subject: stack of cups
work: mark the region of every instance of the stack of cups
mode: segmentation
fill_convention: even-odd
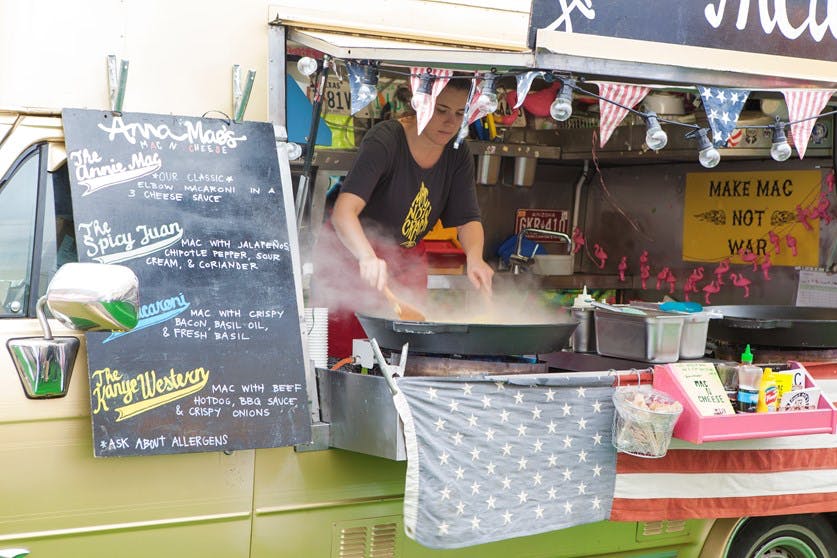
[[[305,327],[307,335],[309,357],[317,368],[327,368],[328,364],[328,308],[322,307],[316,307],[314,308],[305,308],[304,313]]]

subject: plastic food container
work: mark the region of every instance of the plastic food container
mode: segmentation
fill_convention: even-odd
[[[707,312],[664,312],[667,314],[671,314],[683,317],[683,326],[679,351],[679,359],[694,359],[705,357],[706,342],[708,331],[709,321],[711,314]],[[652,310],[659,312],[660,303],[646,302],[631,302],[631,306],[647,310]]]
[[[595,308],[596,349],[598,354],[603,355],[658,364],[676,362],[680,357],[681,336],[684,324],[684,315],[645,310],[646,315],[636,315]]]
[[[683,405],[664,392],[654,389],[644,389],[640,387],[625,387],[616,389],[613,395],[615,409],[612,439],[614,447],[619,451],[640,457],[655,458],[663,457],[667,452],[675,425],[683,409]]]

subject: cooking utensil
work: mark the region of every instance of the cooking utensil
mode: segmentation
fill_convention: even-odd
[[[837,308],[804,307],[772,305],[730,305],[728,306],[708,306],[705,310],[722,314],[723,318],[710,320],[708,334],[709,338],[732,343],[779,347],[798,347],[837,348]]]
[[[392,306],[396,314],[401,320],[416,321],[426,321],[426,317],[419,309],[412,305],[397,298],[386,284],[383,289],[384,294]]]
[[[636,315],[645,316],[647,313],[641,309],[629,306],[617,306],[606,303],[601,302],[591,301],[590,304],[595,307],[608,310],[613,312]]]
[[[519,324],[453,323],[394,320],[355,313],[368,337],[377,339],[380,346],[390,349],[399,349],[408,342],[410,351],[436,354],[481,355],[504,355],[541,354],[559,351],[565,346],[578,324],[569,314],[553,323]]]

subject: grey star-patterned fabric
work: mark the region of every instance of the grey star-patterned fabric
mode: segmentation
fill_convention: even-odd
[[[603,372],[554,374],[548,377],[529,375],[455,378],[445,377],[399,377],[395,405],[404,423],[408,460],[404,507],[405,531],[420,544],[433,548],[456,548],[555,530],[609,518],[614,493],[616,452],[610,439],[613,421],[612,378]]]
[[[713,133],[713,143],[715,147],[726,147],[731,134],[736,129],[739,116],[749,95],[750,91],[741,89],[729,89],[697,86]]]

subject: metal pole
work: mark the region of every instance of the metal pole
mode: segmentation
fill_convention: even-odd
[[[323,67],[314,94],[309,132],[307,139],[303,168],[299,180],[296,198],[296,214],[298,226],[301,226],[302,220],[308,201],[311,169],[320,117],[321,113],[323,96],[330,67],[330,57],[324,54]]]

